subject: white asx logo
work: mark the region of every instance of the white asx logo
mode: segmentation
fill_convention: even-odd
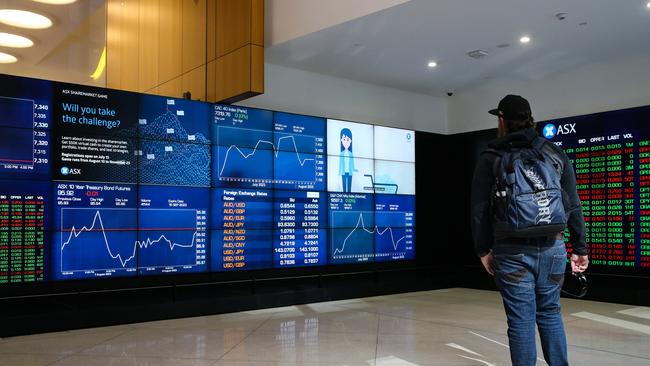
[[[544,137],[549,140],[553,138],[558,135],[564,135],[573,133],[577,133],[575,123],[571,123],[559,125],[555,125],[550,123],[545,125],[542,131]]]

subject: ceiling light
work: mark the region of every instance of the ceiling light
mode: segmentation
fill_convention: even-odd
[[[0,23],[12,26],[31,29],[42,29],[51,27],[53,23],[49,18],[39,14],[27,11],[12,9],[0,9]]]
[[[13,34],[8,33],[0,32],[0,46],[6,47],[19,48],[25,48],[30,47],[34,45],[33,41],[28,38],[21,36]]]
[[[95,72],[90,76],[92,80],[97,80],[103,73],[105,69],[106,65],[106,47],[104,47],[96,68]]]
[[[648,2],[646,6],[648,7],[646,8],[650,8],[650,2]]]
[[[529,41],[531,40],[529,36],[524,36],[520,38],[520,42],[524,44],[531,42]]]
[[[426,65],[430,68],[433,68],[437,67],[437,62],[433,61],[431,61]]]
[[[59,5],[65,5],[73,3],[77,1],[78,0],[33,0],[33,1],[46,4]]]
[[[14,56],[6,53],[0,52],[0,63],[4,64],[13,63],[17,62],[17,58]]]
[[[59,5],[65,5],[73,3],[77,1],[78,0],[33,0],[33,1],[46,4]]]

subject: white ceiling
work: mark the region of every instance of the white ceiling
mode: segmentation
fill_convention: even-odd
[[[584,65],[637,57],[650,53],[650,10],[646,6],[647,0],[430,0],[411,0],[411,1],[269,47],[266,52],[266,61],[274,64],[426,94],[443,95],[448,90],[461,91],[500,79],[537,80]],[[478,60],[469,58],[465,53],[477,49],[487,50],[490,56]],[[533,40],[527,45],[519,44],[521,35],[529,35]],[[429,60],[436,60],[440,66],[432,70],[426,67]],[[554,15],[561,12],[568,13],[566,20],[559,21]],[[502,44],[511,44],[505,48],[497,48]]]
[[[0,24],[0,32],[8,32],[28,37],[36,43],[33,47],[21,49],[0,47],[0,51],[12,54],[18,58],[18,62],[11,64],[0,64],[0,73],[19,75],[54,80],[59,80],[84,84],[103,85],[105,79],[93,80],[90,77],[97,65],[106,41],[106,13],[105,0],[80,0],[68,5],[51,5],[25,0],[0,0],[0,8],[16,9],[33,11],[51,18],[54,24],[51,28],[38,30],[24,29]]]
[[[357,18],[409,1],[408,0],[302,0],[265,0],[265,45],[269,47],[314,32]]]

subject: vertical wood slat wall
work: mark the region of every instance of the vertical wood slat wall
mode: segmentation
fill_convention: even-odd
[[[235,102],[264,92],[264,0],[107,0],[107,87],[177,97],[182,97],[184,91],[190,91],[193,99],[215,102]]]

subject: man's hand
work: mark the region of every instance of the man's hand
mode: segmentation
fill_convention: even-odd
[[[580,273],[584,272],[587,268],[589,263],[588,256],[584,255],[584,256],[573,254],[571,256],[571,263],[572,271],[575,273]]]
[[[480,259],[485,269],[490,275],[494,276],[493,257],[492,252],[491,252],[481,257],[480,258]]]

